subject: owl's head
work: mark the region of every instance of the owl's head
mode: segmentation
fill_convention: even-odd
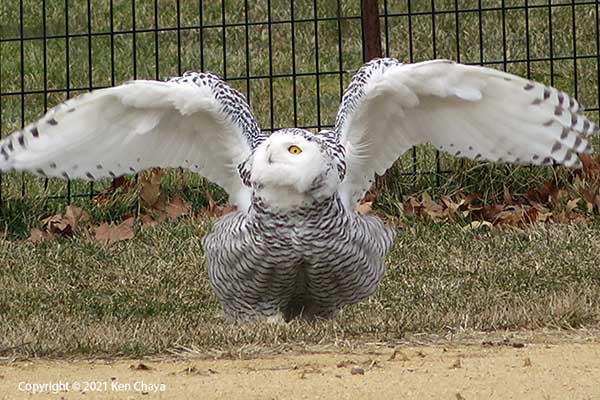
[[[256,148],[250,161],[249,170],[250,174],[249,180],[256,194],[261,197],[269,204],[276,208],[283,209],[293,208],[327,198],[334,194],[340,182],[336,161],[329,153],[325,144],[320,137],[304,130],[298,129],[284,129],[275,132]]]

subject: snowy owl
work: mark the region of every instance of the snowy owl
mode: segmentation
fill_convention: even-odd
[[[561,164],[571,168],[580,166],[578,154],[591,151],[587,139],[596,129],[582,113],[577,101],[559,90],[500,71],[443,60],[406,64],[388,58],[373,60],[360,68],[344,93],[333,129],[314,134],[298,128],[283,129],[266,136],[260,129],[244,96],[211,73],[188,73],[165,82],[138,80],[116,87],[99,90],[71,99],[49,111],[42,119],[0,141],[0,171],[25,170],[46,177],[80,178],[89,180],[135,173],[153,167],[185,167],[224,187],[237,210],[218,220],[203,241],[208,276],[226,317],[236,320],[333,317],[342,306],[363,300],[375,292],[385,270],[384,259],[394,240],[394,231],[374,216],[357,215],[356,206],[377,174],[382,175],[408,148],[425,142],[458,157],[539,165]]]

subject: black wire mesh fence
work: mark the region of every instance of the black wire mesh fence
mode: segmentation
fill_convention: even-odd
[[[319,129],[331,126],[343,91],[355,70],[367,59],[381,54],[412,62],[435,58],[444,58],[501,69],[547,83],[573,94],[584,104],[595,123],[600,119],[600,9],[597,1],[525,0],[276,0],[7,0],[0,3],[0,135],[4,136],[42,115],[47,109],[66,99],[90,90],[115,85],[131,79],[164,79],[191,70],[213,71],[246,95],[262,127],[268,131],[291,126]],[[74,197],[92,196],[107,185],[37,179],[25,174],[0,175],[0,198],[36,195],[70,200]],[[399,167],[406,175],[432,174],[438,177],[452,170],[452,160],[429,149],[415,149],[400,160]]]

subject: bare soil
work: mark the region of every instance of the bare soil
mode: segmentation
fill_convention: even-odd
[[[172,358],[101,360],[36,360],[7,361],[0,368],[0,399],[135,399],[139,398],[178,399],[345,399],[367,398],[388,399],[537,399],[600,399],[600,343],[596,336],[585,340],[560,340],[545,338],[525,341],[485,339],[469,344],[447,343],[393,346],[380,344],[365,345],[352,351],[332,351],[317,353],[294,352],[251,359],[209,359],[199,355]],[[53,382],[54,387],[33,386]]]

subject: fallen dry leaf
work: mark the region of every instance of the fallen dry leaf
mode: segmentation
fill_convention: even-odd
[[[579,203],[580,199],[581,198],[576,198],[568,201],[565,209],[566,213],[570,213],[574,210],[575,210]]]
[[[487,221],[473,221],[468,225],[463,227],[463,230],[474,230],[479,229],[483,227],[487,227],[489,228],[493,227],[493,224]]]
[[[132,239],[134,236],[134,231],[133,227],[135,221],[133,217],[129,217],[118,225],[102,223],[98,226],[93,228],[94,232],[94,240],[101,242],[109,246],[120,241]]]
[[[180,197],[176,197],[170,201],[166,206],[165,210],[167,215],[170,220],[174,220],[182,216],[191,214],[192,208],[191,203],[183,201]]]
[[[503,190],[504,204],[510,205],[514,204],[513,201],[512,195],[511,195],[509,190],[507,186],[505,185],[504,184]]]
[[[558,188],[554,178],[546,180],[539,188],[529,188],[524,196],[516,196],[510,192],[508,186],[503,188],[503,201],[499,204],[479,205],[477,194],[464,194],[459,192],[451,196],[443,196],[438,200],[433,200],[431,196],[425,192],[420,199],[414,196],[409,197],[403,204],[402,208],[405,213],[428,219],[435,222],[448,221],[456,221],[457,217],[464,218],[469,218],[474,222],[462,228],[466,230],[487,226],[508,225],[520,227],[526,224],[556,222],[565,223],[588,221],[589,217],[583,214],[578,210],[581,199],[585,200],[588,213],[592,214],[596,210],[600,215],[600,155],[592,168],[589,163],[586,174],[580,173],[581,176],[576,176],[572,185],[576,190],[569,186],[565,188]],[[591,184],[585,180],[592,173],[597,174],[598,181]]]
[[[69,236],[73,234],[73,228],[69,221],[59,214],[43,219],[42,223],[46,231],[50,233],[55,234],[66,236]]]
[[[83,230],[89,226],[91,219],[89,215],[79,207],[72,205],[67,206],[67,207],[64,215],[58,214],[51,216],[41,221],[45,231],[52,234],[66,236],[70,236],[77,231]]]
[[[30,235],[27,241],[32,243],[37,244],[50,239],[52,238],[51,234],[48,233],[36,228],[32,228],[30,232]]]
[[[68,205],[64,217],[71,227],[74,232],[82,228],[86,228],[90,224],[91,220],[89,214],[79,207],[72,205]]]
[[[142,226],[147,227],[152,227],[158,224],[156,223],[159,223],[148,214],[142,214],[140,217],[140,219]]]
[[[142,207],[151,208],[157,208],[162,198],[160,189],[162,177],[165,173],[161,169],[155,168],[141,175],[139,179],[140,191],[140,203]]]
[[[131,187],[132,183],[128,180],[127,180],[125,176],[119,176],[121,177],[114,178],[111,184],[111,191],[114,191],[119,188],[124,187]]]

